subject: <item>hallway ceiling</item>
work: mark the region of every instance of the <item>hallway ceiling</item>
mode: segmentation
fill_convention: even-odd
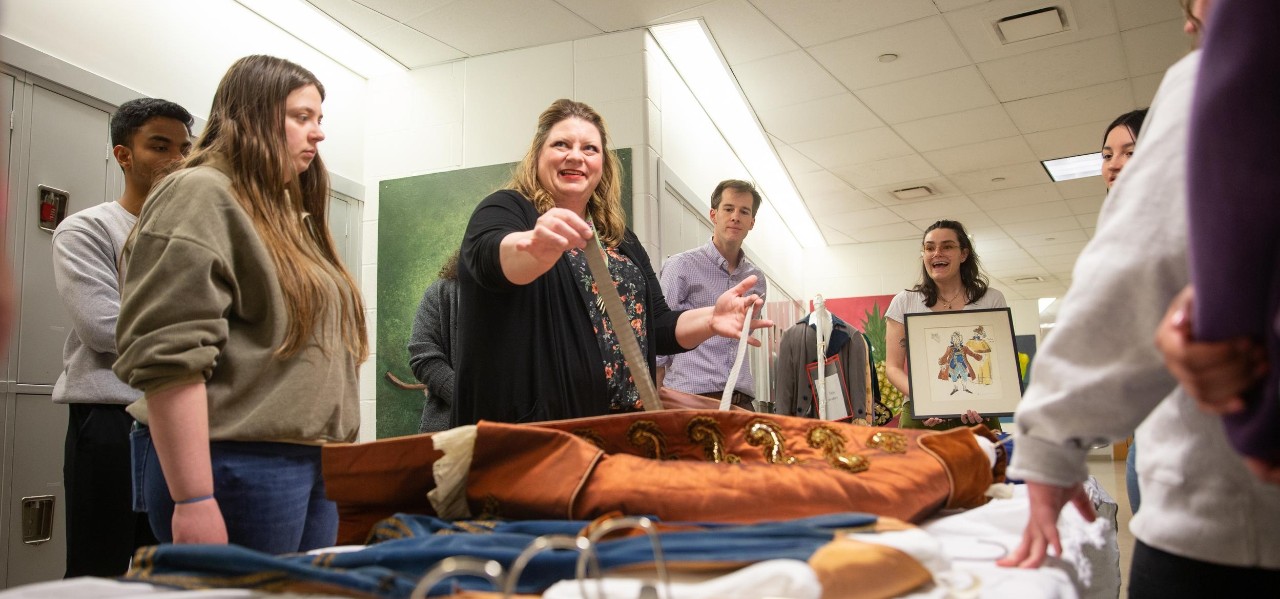
[[[1091,236],[1106,192],[1100,176],[1054,184],[1038,161],[1098,151],[1104,126],[1121,113],[1149,104],[1164,71],[1191,48],[1176,0],[310,0],[312,4],[409,68],[695,18],[703,19],[830,246],[918,238],[925,227],[941,217],[957,219],[970,229],[987,272],[1012,299],[1062,296],[1067,289],[1076,257]],[[1056,6],[1067,22],[1062,32],[1004,44],[994,25],[998,19]],[[935,194],[915,200],[896,199],[893,190],[927,185]],[[892,62],[881,62],[883,54],[898,55]]]

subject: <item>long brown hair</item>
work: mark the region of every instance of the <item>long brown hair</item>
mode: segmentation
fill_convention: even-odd
[[[307,346],[315,334],[326,335],[330,331],[316,331],[317,324],[330,309],[328,287],[335,283],[340,291],[341,336],[344,346],[360,363],[369,356],[362,299],[354,280],[341,263],[327,225],[330,186],[327,172],[318,152],[305,172],[297,174],[289,154],[284,127],[286,98],[295,90],[313,85],[324,99],[324,87],[310,71],[287,60],[258,54],[238,59],[227,71],[216,90],[207,125],[182,169],[220,161],[228,166],[234,195],[253,223],[274,262],[287,309],[287,327],[284,340],[275,355],[286,359]]]
[[[615,248],[622,240],[625,233],[625,221],[621,204],[620,166],[614,153],[611,149],[606,126],[602,117],[587,104],[567,99],[558,99],[539,116],[536,134],[527,153],[513,172],[508,187],[521,193],[532,202],[541,215],[556,206],[555,200],[537,178],[537,165],[539,156],[552,128],[561,121],[570,118],[579,118],[595,126],[600,134],[603,156],[601,177],[588,202],[587,210],[603,244]]]
[[[926,229],[924,235],[936,229],[947,228],[955,232],[961,251],[968,250],[968,257],[960,265],[959,270],[966,297],[966,303],[974,303],[983,297],[989,288],[988,279],[981,273],[979,257],[963,225],[957,221],[943,219],[935,222]],[[908,291],[923,293],[926,307],[933,307],[937,302],[939,296],[937,284],[930,275],[926,264],[922,262],[921,281]]]

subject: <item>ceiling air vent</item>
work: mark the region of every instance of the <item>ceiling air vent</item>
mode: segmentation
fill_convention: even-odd
[[[1061,32],[1066,29],[1066,25],[1063,11],[1055,5],[1006,17],[999,20],[995,23],[997,31],[1003,43],[1008,44]]]
[[[1024,284],[1042,282],[1045,280],[1043,276],[1028,276],[1024,277],[1020,277],[1015,279],[1015,283]]]
[[[917,186],[895,190],[891,192],[894,197],[901,201],[915,200],[925,198],[934,194],[934,192],[929,186]]]

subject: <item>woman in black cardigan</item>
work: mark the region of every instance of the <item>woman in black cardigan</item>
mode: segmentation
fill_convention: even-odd
[[[744,318],[762,302],[756,295],[742,296],[755,282],[754,276],[722,295],[714,307],[675,312],[668,308],[648,256],[635,235],[625,227],[620,197],[620,167],[609,146],[604,120],[587,104],[561,99],[552,104],[539,118],[537,134],[508,187],[485,198],[473,213],[463,241],[459,272],[459,351],[453,419],[455,425],[480,421],[523,422],[581,417],[639,410],[641,406],[637,391],[586,266],[585,251],[593,250],[592,225],[606,251],[610,272],[652,373],[656,356],[689,350],[714,334],[738,338]],[[753,321],[752,328],[769,326],[769,321]]]

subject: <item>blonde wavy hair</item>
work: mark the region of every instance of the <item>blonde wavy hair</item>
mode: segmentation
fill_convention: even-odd
[[[587,104],[567,99],[558,99],[539,116],[536,134],[525,156],[515,169],[506,187],[518,191],[532,202],[540,215],[557,206],[555,200],[537,177],[538,160],[552,128],[557,124],[569,118],[578,118],[594,125],[600,134],[603,156],[601,177],[588,202],[587,211],[593,222],[602,243],[609,247],[615,247],[620,244],[625,234],[625,221],[621,203],[620,166],[615,154],[610,148],[609,136],[603,118]]]
[[[323,101],[325,88],[309,70],[287,60],[258,54],[237,60],[223,77],[216,90],[208,122],[195,147],[179,168],[188,168],[216,162],[228,165],[234,195],[250,218],[274,262],[287,309],[287,326],[284,341],[275,356],[288,359],[310,344],[313,337],[329,333],[315,330],[325,314],[336,307],[340,315],[341,338],[346,349],[361,363],[369,356],[363,303],[357,285],[340,260],[327,225],[330,186],[327,171],[318,153],[304,172],[298,175],[288,150],[285,128],[286,100],[291,92],[309,85],[316,87]],[[339,289],[340,305],[332,307],[328,288],[335,283]]]

